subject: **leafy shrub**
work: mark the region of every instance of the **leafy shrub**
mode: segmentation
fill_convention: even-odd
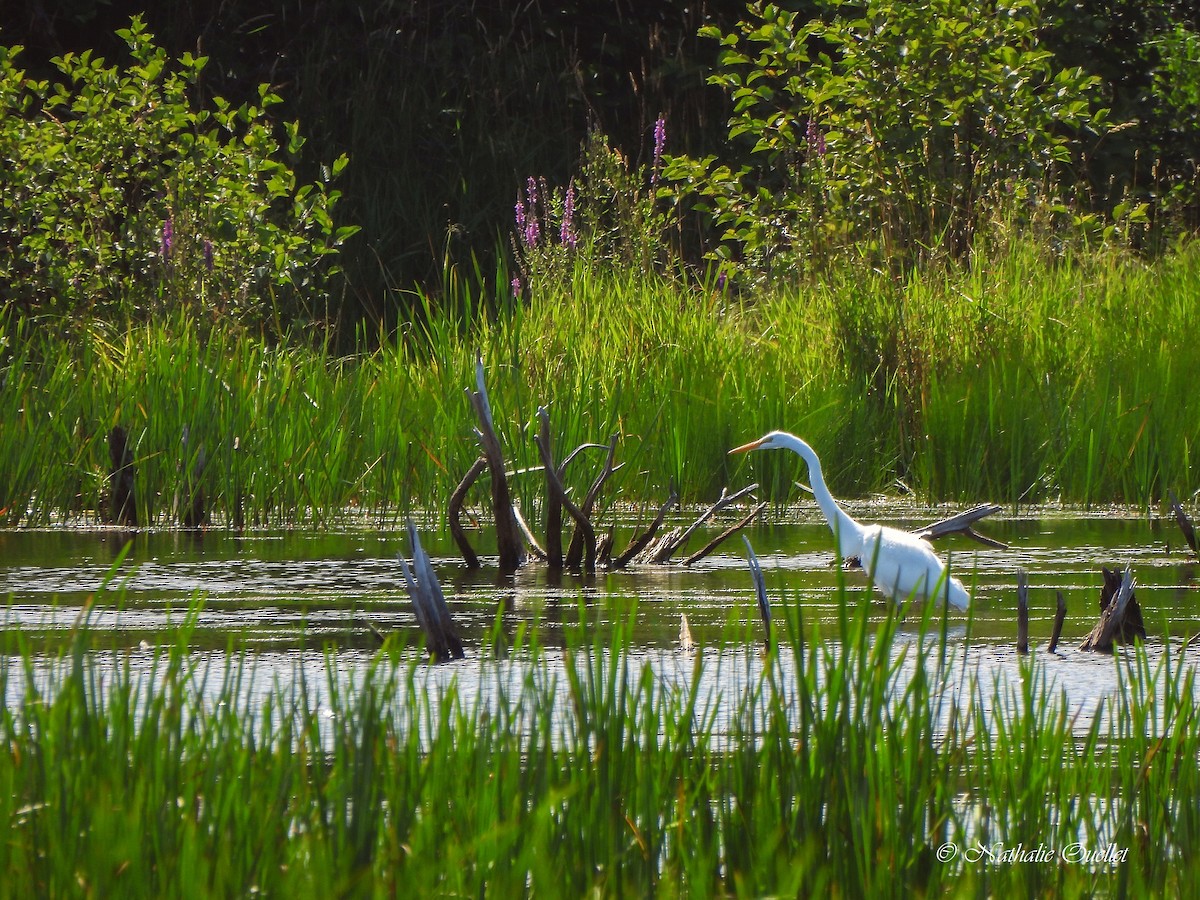
[[[794,12],[756,2],[737,32],[702,31],[723,44],[718,71],[709,80],[727,90],[735,106],[728,130],[731,148],[741,152],[741,163],[679,157],[669,160],[666,172],[681,194],[711,213],[722,232],[721,256],[740,248],[746,261],[767,272],[796,266],[801,256],[851,246],[885,259],[906,259],[937,246],[957,256],[970,250],[977,230],[994,212],[1059,196],[1060,170],[1079,156],[1077,137],[1086,130],[1103,130],[1106,117],[1091,101],[1097,81],[1077,69],[1058,69],[1038,38],[1039,10],[1032,0],[980,5],[962,0],[868,0],[857,4],[819,0],[826,17],[803,23]]]
[[[277,324],[324,297],[325,280],[335,269],[336,248],[356,229],[335,226],[331,215],[339,194],[328,185],[347,163],[343,155],[315,183],[301,184],[288,164],[303,144],[296,122],[285,125],[286,146],[281,145],[267,110],[281,100],[267,85],[260,86],[258,103],[234,107],[218,96],[201,109],[195,99],[207,59],[186,54],[172,63],[137,17],[118,33],[127,43],[131,60],[127,68],[109,66],[88,52],[53,59],[64,80],[53,84],[29,79],[14,63],[21,48],[0,48],[0,241],[0,274],[9,300],[25,315],[82,325],[93,318],[143,320],[185,310],[200,318],[223,318],[247,325]]]

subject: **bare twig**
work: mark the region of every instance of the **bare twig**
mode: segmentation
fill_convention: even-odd
[[[480,456],[474,462],[450,496],[448,504],[448,513],[449,527],[453,538],[458,547],[468,569],[476,569],[480,567],[479,559],[469,542],[461,522],[461,512],[467,492],[487,466],[487,457]]]
[[[741,519],[712,540],[703,548],[684,559],[683,564],[688,566],[704,558],[710,554],[727,539],[748,525],[768,505],[766,501],[762,501]]]

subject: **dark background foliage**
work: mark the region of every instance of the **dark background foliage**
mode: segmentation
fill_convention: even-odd
[[[715,42],[696,37],[702,24],[729,31],[746,12],[740,0],[704,0],[687,6],[665,0],[548,3],[540,0],[386,0],[370,3],[347,0],[218,0],[150,5],[136,0],[9,0],[0,29],[0,42],[26,46],[20,62],[32,74],[51,73],[47,60],[59,53],[90,49],[116,63],[124,48],[114,32],[140,12],[158,41],[173,56],[189,51],[212,57],[200,88],[236,102],[256,96],[258,83],[269,82],[285,102],[279,119],[297,119],[308,140],[305,178],[345,151],[352,161],[338,185],[346,194],[338,218],[363,228],[343,249],[345,277],[335,304],[343,325],[365,321],[385,328],[408,314],[410,288],[435,292],[451,266],[493,273],[496,254],[506,251],[513,202],[527,175],[538,175],[562,185],[575,173],[589,129],[598,129],[635,164],[647,161],[655,118],[667,116],[669,151],[703,155],[722,142],[730,107],[721,91],[704,83],[718,56]],[[1115,122],[1138,120],[1092,149],[1086,174],[1096,206],[1102,209],[1133,191],[1151,196],[1170,180],[1193,178],[1200,123],[1166,107],[1153,90],[1160,34],[1177,22],[1197,31],[1195,4],[1181,0],[1047,1],[1045,39],[1064,65],[1078,65],[1102,78]],[[805,16],[814,3],[785,3]]]

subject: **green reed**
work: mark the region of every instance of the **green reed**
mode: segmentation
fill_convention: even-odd
[[[1032,657],[1010,687],[977,679],[940,611],[850,606],[842,593],[837,620],[820,629],[800,619],[791,600],[778,609],[780,648],[764,658],[731,631],[720,655],[662,652],[659,667],[629,644],[631,619],[599,637],[584,615],[564,630],[565,650],[552,651],[530,634],[510,654],[477,650],[456,669],[428,667],[410,650],[388,649],[350,678],[332,649],[319,684],[298,664],[293,678],[257,692],[253,651],[192,657],[187,650],[198,607],[148,660],[124,650],[95,650],[84,620],[54,652],[26,647],[0,660],[0,824],[0,896],[99,894],[129,896],[328,895],[589,893],[688,896],[829,892],[837,896],[897,897],[940,894],[1173,895],[1195,879],[1200,820],[1195,764],[1200,745],[1192,667],[1168,653],[1156,668],[1140,648],[1117,657],[1120,691],[1089,729],[1074,728],[1074,711],[1047,685],[1048,664]],[[989,861],[978,853],[1021,845],[1058,854],[1047,864]],[[1089,866],[1061,858],[1066,847],[1099,850],[1111,843],[1125,859]],[[459,679],[479,680],[468,700]]]
[[[711,500],[723,486],[757,479],[777,501],[795,497],[796,461],[773,454],[731,463],[725,450],[776,427],[800,433],[819,449],[834,493],[850,495],[891,488],[898,479],[931,499],[1155,503],[1169,488],[1186,495],[1197,479],[1192,449],[1200,439],[1200,423],[1185,414],[1200,378],[1200,318],[1191,299],[1200,291],[1200,251],[1188,247],[1152,264],[1105,251],[1053,261],[1026,245],[965,270],[927,273],[899,283],[889,274],[846,269],[797,286],[742,296],[643,273],[600,271],[579,260],[568,276],[534,284],[528,301],[495,303],[488,299],[506,279],[451,279],[445,297],[423,299],[422,319],[384,348],[342,358],[320,344],[271,346],[180,319],[123,332],[97,327],[69,345],[27,322],[0,320],[0,520],[32,525],[59,516],[89,516],[100,505],[108,463],[105,435],[117,423],[128,429],[138,472],[139,519],[169,525],[201,445],[208,462],[202,482],[215,521],[272,524],[316,523],[353,511],[392,523],[414,505],[438,510],[478,451],[464,389],[472,385],[475,353],[482,352],[499,432],[514,470],[537,469],[531,429],[539,404],[548,407],[559,453],[618,434],[621,471],[604,502],[653,503],[677,485],[686,501]],[[592,451],[570,467],[566,482],[579,490],[591,481],[602,455]],[[520,475],[514,487],[524,506],[532,508],[543,491],[539,474]]]

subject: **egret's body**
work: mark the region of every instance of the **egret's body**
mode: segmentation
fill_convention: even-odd
[[[839,555],[844,559],[858,558],[878,589],[886,595],[900,602],[911,596],[926,600],[934,595],[960,610],[966,610],[971,599],[962,583],[947,573],[945,567],[928,542],[908,532],[879,524],[863,525],[852,518],[840,507],[826,486],[818,456],[806,442],[786,432],[774,431],[757,440],[734,449],[730,454],[758,449],[788,448],[802,457],[808,465],[812,492],[838,542]]]

